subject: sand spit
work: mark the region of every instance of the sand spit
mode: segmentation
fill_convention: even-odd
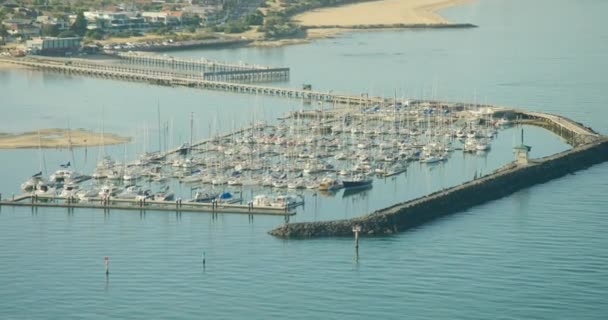
[[[18,134],[0,133],[0,148],[6,149],[25,148],[38,148],[39,146],[45,148],[62,148],[71,146],[73,147],[94,146],[128,143],[131,139],[127,137],[123,137],[115,134],[104,133],[103,136],[99,133],[81,129],[74,129],[48,128],[37,131],[26,132]]]

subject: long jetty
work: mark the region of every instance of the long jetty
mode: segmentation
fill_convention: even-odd
[[[175,86],[181,86],[227,92],[270,96],[318,101],[352,105],[371,105],[388,103],[385,98],[365,95],[352,95],[335,93],[331,90],[326,92],[314,90],[267,86],[221,81],[206,80],[194,74],[185,74],[173,71],[166,71],[150,69],[146,69],[115,65],[104,63],[95,63],[78,60],[61,61],[49,59],[16,58],[0,58],[0,62],[9,63],[36,69],[48,71],[99,77],[123,80],[145,82],[158,85]]]
[[[352,236],[354,228],[358,228],[362,235],[385,235],[403,231],[419,226],[444,216],[456,213],[481,204],[507,196],[519,190],[543,183],[608,160],[608,137],[600,135],[591,129],[564,117],[538,112],[528,112],[512,109],[502,109],[497,113],[508,113],[515,118],[533,121],[529,123],[543,126],[559,134],[575,146],[572,149],[543,158],[531,160],[526,164],[510,163],[492,173],[462,184],[415,199],[394,205],[363,216],[348,219],[313,222],[286,223],[270,231],[271,235],[283,238],[300,238]]]
[[[21,194],[8,199],[0,199],[0,206],[27,207],[47,207],[72,209],[76,208],[89,209],[148,211],[181,212],[218,213],[228,213],[254,215],[264,215],[285,216],[288,221],[288,217],[296,214],[293,210],[296,206],[273,207],[271,206],[255,206],[250,204],[228,203],[221,203],[213,202],[203,203],[183,201],[178,200],[174,201],[168,201],[150,200],[142,201],[134,199],[123,199],[115,198],[109,199],[93,198],[83,202],[74,199],[56,196],[43,196],[28,194]]]
[[[162,55],[153,55],[134,52],[123,53],[119,51],[114,55],[129,64],[149,68],[176,70],[182,71],[180,73],[188,72],[201,77],[205,80],[216,81],[258,82],[281,81],[288,80],[290,75],[290,69],[285,67],[275,67],[237,63],[233,63],[204,59],[184,58]]]

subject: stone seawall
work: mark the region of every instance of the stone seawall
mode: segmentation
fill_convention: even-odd
[[[608,138],[602,137],[595,141],[551,156],[535,160],[524,166],[508,165],[490,174],[478,179],[416,199],[379,210],[365,216],[349,219],[320,222],[305,222],[286,224],[269,231],[271,235],[284,238],[300,238],[342,236],[352,236],[352,226],[357,225],[361,226],[361,234],[366,235],[373,235],[390,234],[406,230],[418,226],[435,219],[467,209],[473,206],[504,197],[524,188],[545,182],[608,160]]]

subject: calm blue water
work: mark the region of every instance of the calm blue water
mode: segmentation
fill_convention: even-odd
[[[0,208],[0,319],[109,318],[314,318],[531,319],[604,319],[608,311],[604,300],[608,293],[608,199],[608,167],[605,163],[395,236],[362,239],[358,264],[353,261],[353,239],[279,240],[265,234],[283,218],[256,216],[253,222],[240,215],[175,214],[80,210],[70,214],[60,209]],[[291,87],[311,82],[315,88],[405,96],[484,102],[509,105],[564,114],[608,134],[607,94],[608,23],[602,18],[608,7],[606,1],[485,0],[444,11],[451,20],[479,24],[479,29],[351,33],[303,45],[266,49],[253,48],[184,52],[179,54],[292,67]],[[289,109],[302,108],[298,101],[236,95],[60,75],[23,70],[0,70],[0,128],[10,132],[57,126],[100,128],[136,137],[126,153],[131,154],[144,150],[144,128],[155,128],[159,104],[163,120],[172,123],[174,145],[188,139],[189,115],[194,110],[197,137],[226,131],[255,119],[273,119]],[[488,172],[510,159],[515,128],[501,132],[487,157],[452,157],[445,165],[432,168],[410,166],[407,174],[386,181],[376,180],[371,191],[348,198],[305,195],[307,203],[294,219],[310,220],[353,216],[469,179],[478,170]],[[40,167],[37,150],[1,150],[0,191],[14,193],[21,181]],[[559,151],[567,147],[557,138],[541,129],[527,128],[527,139],[536,157]],[[81,169],[90,168],[99,150],[94,148],[76,150],[74,157]],[[67,150],[44,150],[49,171],[72,156]],[[125,147],[115,146],[105,150],[121,159]],[[111,274],[106,279],[102,257],[110,256]],[[208,261],[203,269],[201,258],[204,250]]]

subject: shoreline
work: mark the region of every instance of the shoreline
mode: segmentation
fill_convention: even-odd
[[[450,7],[471,2],[476,0],[415,0],[407,2],[396,0],[375,0],[366,2],[353,3],[340,6],[314,9],[294,16],[290,19],[300,26],[306,31],[306,36],[299,38],[290,38],[271,40],[261,39],[256,32],[250,32],[250,36],[254,36],[253,42],[248,45],[254,47],[277,47],[281,46],[308,43],[315,40],[335,37],[341,33],[357,31],[378,31],[412,29],[473,28],[478,26],[468,23],[452,23],[438,13],[437,11]],[[395,12],[402,12],[402,14],[395,14]]]
[[[103,138],[100,133],[79,128],[79,129],[46,128],[41,130],[12,134],[14,133],[0,133],[0,149],[14,149],[41,148],[58,148],[99,146],[106,145],[122,144],[130,142],[132,138],[125,137],[110,133],[104,133]]]
[[[453,6],[463,4],[472,0],[412,0],[408,1],[398,0],[376,0],[349,4],[341,6],[321,8],[302,13],[293,17],[292,20],[304,27],[319,25],[336,25],[340,26],[359,25],[392,24],[425,24],[430,25],[451,23],[446,18],[440,15],[437,11]]]
[[[21,66],[13,64],[0,61],[0,70],[5,69],[13,69],[20,68]]]
[[[471,2],[476,0],[413,0],[409,1],[397,0],[373,0],[364,2],[353,3],[339,6],[319,8],[295,15],[290,19],[305,31],[304,36],[278,39],[264,39],[261,33],[254,29],[228,37],[224,34],[218,34],[214,36],[224,37],[223,41],[209,41],[209,39],[193,40],[185,41],[199,42],[203,43],[188,47],[161,47],[142,50],[147,52],[183,51],[207,47],[213,48],[230,47],[278,47],[282,46],[308,43],[320,39],[332,38],[342,33],[356,31],[378,31],[412,29],[474,28],[478,26],[468,23],[452,23],[438,13],[439,10]],[[164,41],[175,36],[146,35],[141,37],[119,38],[111,38],[95,42],[102,44],[147,41]]]

